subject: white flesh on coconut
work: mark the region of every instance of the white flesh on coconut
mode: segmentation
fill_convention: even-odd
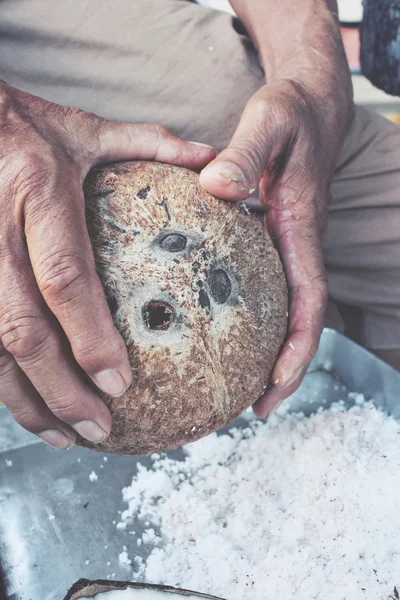
[[[174,593],[147,589],[139,589],[129,588],[124,590],[114,590],[97,594],[91,598],[83,598],[80,600],[161,600],[162,596],[167,600],[173,600],[171,596],[177,596]],[[199,600],[192,595],[190,596],[185,596],[186,600]]]

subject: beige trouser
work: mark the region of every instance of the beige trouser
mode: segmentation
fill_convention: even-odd
[[[62,3],[51,0],[14,0],[0,3],[0,78],[13,85],[53,101],[82,108],[111,119],[162,123],[184,138],[212,144],[220,150],[228,144],[246,102],[264,81],[253,45],[230,16],[181,0],[68,0]],[[354,122],[339,160],[333,184],[324,252],[331,297],[335,302],[357,308],[359,317],[357,333],[360,342],[374,349],[400,348],[400,128],[363,108],[357,108]]]

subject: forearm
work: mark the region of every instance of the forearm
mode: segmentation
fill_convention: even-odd
[[[324,109],[327,119],[334,121],[341,128],[347,128],[352,115],[352,86],[339,28],[336,0],[230,0],[232,6],[245,25],[257,48],[265,71],[267,82],[279,80],[289,80],[311,93]]]
[[[267,80],[286,78],[298,79],[299,75],[308,72],[311,79],[316,79],[324,70],[327,75],[332,67],[336,72],[336,76],[349,77],[345,60],[337,16],[337,0],[231,0],[231,5],[245,25],[257,48],[266,73]]]

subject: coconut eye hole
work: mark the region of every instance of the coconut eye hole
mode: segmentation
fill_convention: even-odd
[[[167,234],[160,242],[160,246],[165,250],[169,252],[179,252],[185,249],[187,244],[187,239],[184,235],[180,234]]]
[[[225,303],[228,299],[231,293],[232,289],[232,285],[230,280],[226,272],[222,269],[215,269],[209,273],[208,278],[208,282],[211,294],[215,301],[219,304]]]
[[[142,317],[147,329],[159,331],[164,331],[168,330],[173,321],[174,312],[171,306],[167,302],[153,300],[145,305],[142,311]]]

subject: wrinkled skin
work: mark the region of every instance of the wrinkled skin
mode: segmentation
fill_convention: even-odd
[[[244,199],[259,184],[261,202],[265,210],[265,226],[277,245],[286,273],[290,294],[290,318],[289,335],[274,370],[271,389],[253,406],[257,415],[266,418],[283,400],[294,392],[300,384],[309,364],[316,352],[323,325],[328,293],[322,254],[322,240],[330,183],[333,172],[333,156],[321,152],[323,128],[318,126],[322,118],[312,97],[292,82],[280,82],[274,85],[264,86],[250,101],[243,114],[242,119],[229,147],[201,174],[200,181],[211,193],[232,200]],[[241,173],[236,173],[239,166]]]
[[[106,406],[88,384],[87,376],[102,390],[113,396],[122,395],[131,382],[131,371],[125,346],[113,323],[96,270],[86,226],[82,184],[89,170],[95,163],[126,159],[152,159],[198,169],[215,156],[213,149],[181,141],[161,126],[112,123],[89,113],[53,104],[2,84],[0,88],[0,134],[2,142],[0,152],[0,212],[2,216],[0,227],[0,396],[18,423],[56,448],[67,449],[74,443],[77,432],[92,442],[101,442],[110,434],[111,417]]]
[[[265,418],[298,388],[317,349],[323,325],[328,293],[322,254],[322,241],[330,187],[340,149],[351,124],[353,109],[351,80],[340,34],[336,0],[280,0],[279,4],[271,0],[231,0],[231,4],[246,26],[258,50],[268,83],[260,88],[248,103],[230,145],[201,174],[200,181],[209,192],[229,200],[239,200],[248,197],[259,185],[261,201],[266,212],[265,219],[266,228],[274,239],[284,265],[290,293],[289,333],[273,373],[271,387],[254,406],[257,416]]]
[[[97,276],[85,223],[82,184],[87,173],[95,163],[131,159],[155,160],[200,169],[210,163],[201,173],[200,182],[210,193],[232,202],[249,197],[258,185],[266,212],[266,225],[276,243],[285,267],[290,294],[289,335],[274,369],[272,386],[255,405],[256,414],[264,418],[297,388],[317,347],[324,317],[327,292],[321,248],[321,240],[330,186],[337,158],[352,118],[352,88],[335,15],[337,9],[335,0],[230,0],[258,49],[268,82],[249,100],[229,147],[216,158],[213,150],[181,141],[161,127],[113,123],[74,109],[59,106],[0,84],[0,161],[1,209],[0,238],[0,395],[18,422],[56,448],[68,448],[74,443],[76,432],[96,444],[104,440],[111,430],[110,413],[87,382],[87,376],[108,395],[120,396],[130,384],[130,370],[125,348],[114,326]]]

